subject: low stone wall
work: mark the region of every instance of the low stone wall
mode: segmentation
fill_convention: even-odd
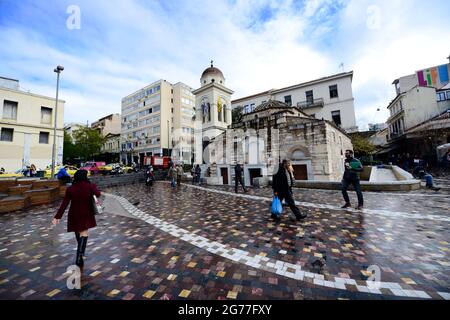
[[[374,166],[373,166],[371,170],[370,179],[369,177],[369,182],[373,182],[377,181],[377,179],[378,167]]]
[[[392,171],[393,169],[394,174],[397,178],[397,179],[401,181],[405,181],[414,180],[414,177],[408,172],[397,166],[392,166]]]
[[[17,185],[16,179],[14,178],[9,179],[3,178],[4,179],[0,179],[0,193],[8,193],[9,188]]]
[[[140,183],[145,183],[145,176],[144,172],[139,172],[137,173],[133,173],[117,175],[106,175],[104,176],[100,175],[88,177],[92,183],[95,183],[100,190],[104,188],[112,187],[131,184]]]
[[[363,170],[360,174],[360,177],[361,181],[369,181],[371,176],[372,171],[372,167],[370,166],[363,166]]]
[[[386,182],[377,182],[361,181],[361,189],[364,191],[407,191],[416,190],[420,189],[420,180],[404,180],[406,181]],[[341,190],[342,187],[341,182],[319,181],[296,181],[295,187],[299,188],[318,189]],[[348,190],[353,190],[352,185]]]

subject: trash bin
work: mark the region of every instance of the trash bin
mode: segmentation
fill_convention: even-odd
[[[43,178],[45,174],[45,171],[44,170],[40,170],[36,172],[35,177]]]

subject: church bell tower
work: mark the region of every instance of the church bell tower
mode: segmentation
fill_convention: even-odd
[[[196,141],[197,150],[204,150],[210,140],[225,132],[232,122],[231,101],[231,96],[234,92],[225,86],[225,79],[221,70],[215,67],[211,60],[211,66],[205,69],[202,74],[200,80],[201,87],[193,91],[196,102],[196,126],[196,137],[202,136],[201,141]],[[202,163],[202,152],[196,151],[195,163]]]

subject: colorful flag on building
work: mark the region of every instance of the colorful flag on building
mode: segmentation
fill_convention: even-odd
[[[203,116],[207,116],[208,112],[208,108],[206,102],[203,102],[202,106]]]

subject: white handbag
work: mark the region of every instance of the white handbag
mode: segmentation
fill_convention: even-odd
[[[98,215],[103,213],[103,209],[100,203],[95,195],[93,195],[93,203],[94,215]]]

